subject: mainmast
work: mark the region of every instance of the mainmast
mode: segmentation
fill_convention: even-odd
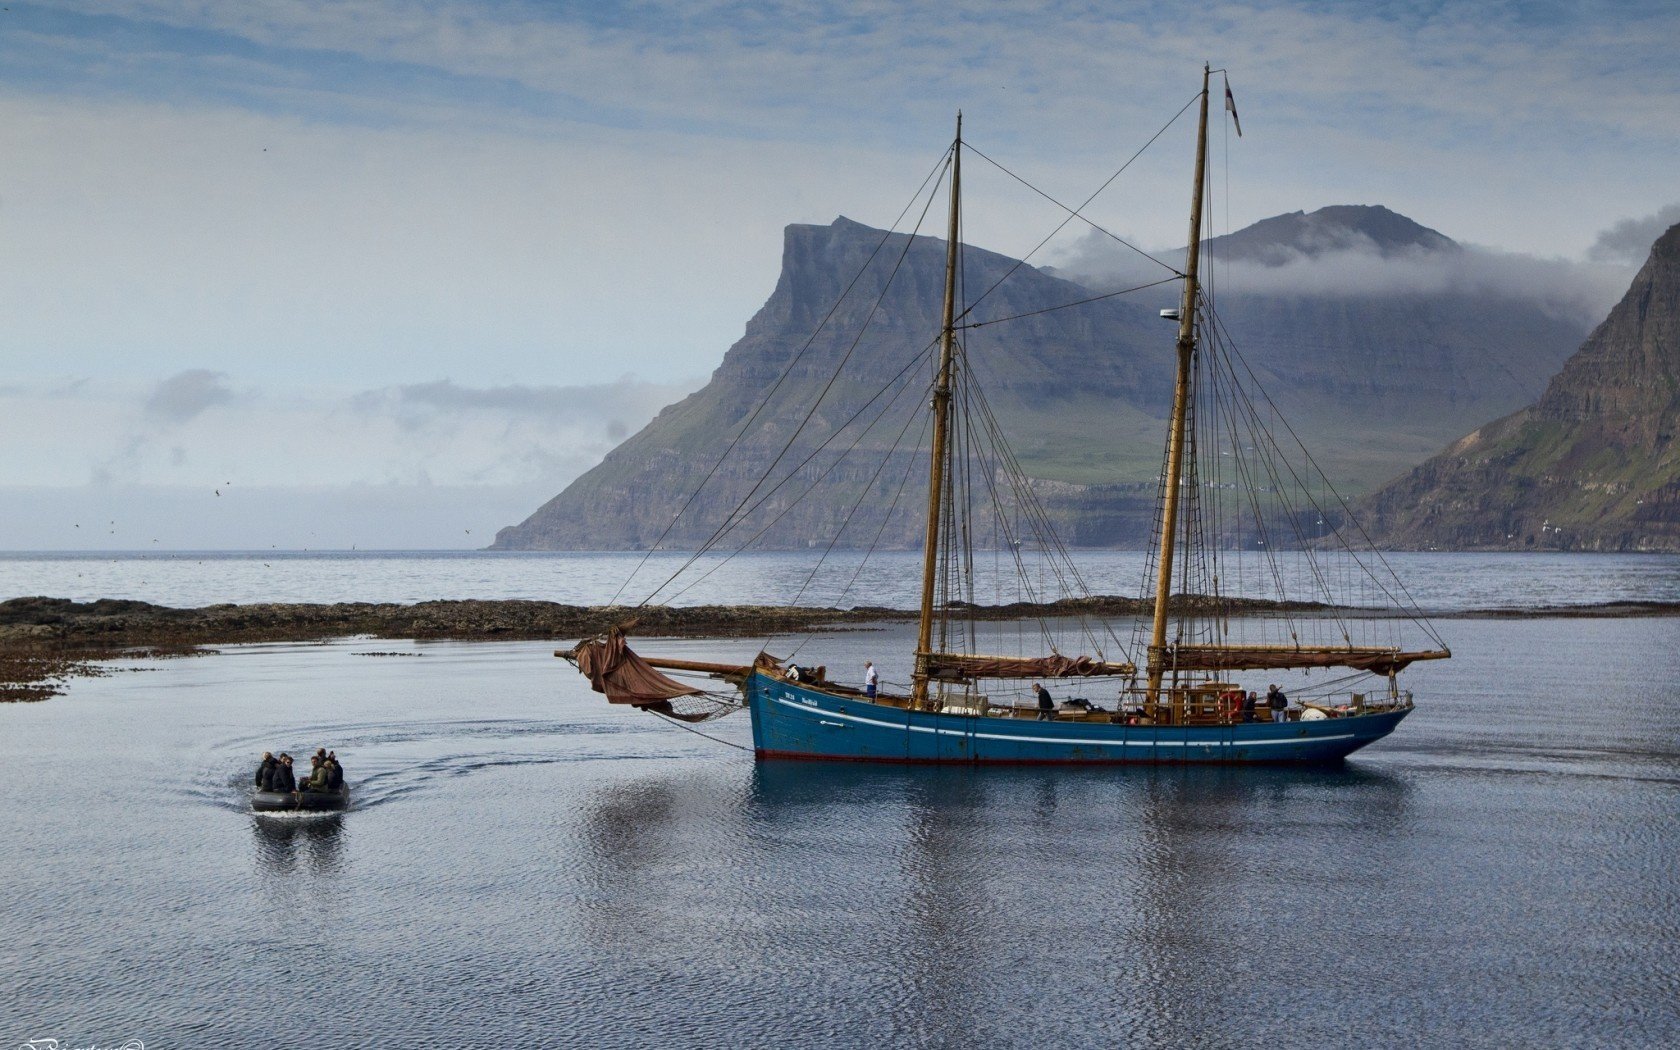
[[[1195,343],[1195,330],[1202,210],[1206,157],[1210,68],[1204,64],[1185,279],[1180,311],[1174,401],[1169,433],[1157,584],[1151,642],[1147,653],[1148,699],[1152,704],[1158,700],[1165,669],[1166,633],[1183,469],[1185,435]]]
[[[954,351],[955,299],[959,228],[960,188],[961,114],[959,110],[952,152],[947,250],[940,357],[931,403],[933,421],[927,520],[918,637],[911,699],[913,708],[923,707],[927,699],[932,638],[934,591],[939,562],[939,543],[946,461],[948,456],[948,431]]]

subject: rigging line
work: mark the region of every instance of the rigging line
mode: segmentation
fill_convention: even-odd
[[[1390,574],[1401,591],[1401,595],[1397,595],[1390,589],[1385,581],[1377,576],[1363,560],[1341,537],[1338,530],[1334,530],[1337,540],[1353,562],[1358,565],[1366,578],[1380,590],[1397,611],[1405,613],[1407,618],[1437,644],[1447,647],[1424,617],[1421,610],[1405,591],[1404,585],[1400,583],[1397,576],[1366,536],[1366,540],[1370,551]],[[1325,514],[1323,507],[1312,496],[1306,485],[1299,476],[1295,476],[1296,485],[1301,489],[1316,512],[1322,518]],[[1326,489],[1338,498],[1352,521],[1351,511],[1332,485],[1325,479]],[[1261,431],[1264,440],[1281,455],[1282,449],[1268,432]],[[1312,459],[1311,455],[1303,448],[1302,453],[1322,479],[1323,473]],[[1274,414],[1287,430],[1288,424],[1272,405]],[[1280,492],[1282,488],[1281,477],[1275,477]],[[1337,620],[1345,628],[1345,624],[1338,615]],[[1289,472],[1294,475],[1293,466]],[[1296,445],[1301,445],[1298,437]],[[1411,611],[1407,611],[1408,605]]]
[[[955,514],[958,502],[954,495],[952,520],[956,531],[949,543],[948,589],[955,587],[958,599],[968,603],[964,608],[972,610],[974,602],[973,568],[975,564],[973,543],[975,486],[973,477],[976,459],[982,454],[976,444],[973,421],[968,402],[969,368],[963,368],[957,375],[957,400],[964,410],[956,414],[958,425],[955,429],[954,489],[960,492],[963,514]],[[978,652],[978,626],[971,612],[960,620],[968,652]],[[966,336],[963,346],[966,364]]]
[[[1291,592],[1282,577],[1267,513],[1260,500],[1261,491],[1270,491],[1281,499],[1282,479],[1272,467],[1270,460],[1261,450],[1269,444],[1265,436],[1266,429],[1251,401],[1246,400],[1240,385],[1235,384],[1233,376],[1229,397],[1232,408],[1232,440],[1235,447],[1234,463],[1254,521],[1255,530],[1276,595],[1281,600],[1286,600]],[[1295,632],[1297,627],[1293,613],[1285,611],[1281,617],[1289,630]],[[1210,342],[1208,348],[1211,355],[1219,356],[1221,344]],[[1243,455],[1244,448],[1253,452],[1253,458]],[[1241,433],[1235,429],[1239,422],[1245,429]],[[1256,477],[1256,470],[1265,473],[1265,478]],[[1263,486],[1260,481],[1270,481],[1270,486]]]
[[[667,599],[673,601],[687,593],[730,560],[744,551],[788,515],[799,502],[825,480],[864,439],[911,387],[903,386],[882,408],[876,416],[854,439],[851,445],[844,450],[781,511],[755,533],[737,546],[721,560]],[[890,381],[888,386],[878,393],[770,490],[761,497],[733,524],[741,524],[789,481],[798,476],[800,470],[833,442],[877,399],[908,370],[928,354],[925,348],[909,365]],[[690,559],[689,564],[712,548],[708,546]]]
[[[1058,583],[1064,592],[1072,591],[1088,598],[1091,594],[1090,588],[1027,481],[1025,472],[1015,457],[1002,428],[991,408],[982,384],[976,374],[969,379],[979,416],[1020,508],[1025,509],[1029,526],[1043,545]],[[1015,548],[1012,553],[1020,580],[1030,597],[1034,592],[1019,550]],[[1076,617],[1094,651],[1101,653],[1103,646],[1089,628],[1090,621],[1083,613]],[[1131,659],[1130,651],[1114,631],[1111,622],[1102,620],[1104,632],[1126,658]],[[994,494],[994,502],[1000,503],[992,477],[988,473],[986,480]],[[1062,562],[1066,564],[1067,574],[1063,575]]]
[[[776,380],[708,471],[687,497],[607,605],[614,606],[692,503],[715,475],[792,372],[794,367],[807,351],[872,264],[923,191],[950,162],[951,150],[947,148],[893,222],[893,228],[885,231],[867,258],[802,346],[790,359]],[[639,603],[638,608],[647,604],[658,593],[658,588]],[[924,205],[922,216],[915,227],[919,231],[921,222],[925,217],[928,205]],[[910,241],[915,240],[915,232],[911,232]]]
[[[1189,590],[1192,579],[1203,588],[1217,610],[1218,596],[1211,565],[1210,516],[1217,511],[1217,502],[1206,489],[1201,450],[1206,429],[1210,424],[1204,416],[1216,413],[1216,408],[1193,401],[1188,408],[1185,478],[1189,487],[1184,495],[1187,514],[1185,589]],[[1192,615],[1190,628],[1194,637],[1211,640],[1218,616]],[[1198,350],[1195,354],[1195,372],[1204,381],[1208,366],[1207,355]]]
[[[823,554],[793,597],[786,603],[787,607],[795,607],[803,596],[855,516],[857,511],[872,493],[875,484],[902,443],[911,425],[921,416],[918,412],[906,413],[905,423],[891,445],[881,457],[875,469],[865,483],[841,524],[835,531]]]
[[[1259,392],[1314,470],[1325,482],[1327,489],[1346,513],[1347,518],[1365,541],[1369,551],[1389,574],[1405,599],[1403,604],[1410,607],[1406,617],[1444,650],[1449,647],[1429,623],[1421,608],[1406,590],[1398,575],[1379,550],[1353,512],[1347,501],[1329,481],[1328,477],[1260,383],[1252,368],[1234,344],[1219,317],[1210,311],[1210,318],[1221,335],[1229,357],[1242,365]],[[1389,588],[1387,584],[1363,565],[1363,559],[1349,548],[1348,552],[1389,599],[1400,605],[1401,601]],[[1308,493],[1308,499],[1322,515],[1322,510]],[[1272,445],[1278,447],[1273,438]]]
[[[1041,503],[1031,488],[1028,475],[1015,456],[1001,424],[997,419],[976,376],[974,387],[975,400],[983,423],[1021,510],[1025,512],[1028,526],[1050,557],[1050,568],[1059,587],[1065,591],[1075,590],[1087,596],[1090,592],[1058,537]],[[1021,570],[1025,582],[1030,588],[1031,580],[1025,578],[1024,564]],[[1069,572],[1063,572],[1063,560]],[[1070,574],[1074,584],[1068,583]]]
[[[1027,514],[1030,526],[1052,556],[1051,569],[1056,576],[1058,585],[1065,590],[1075,590],[1088,597],[1091,592],[1066,547],[1061,541],[1043,506],[1028,483],[1028,476],[1009,444],[1004,429],[991,408],[983,387],[976,375],[974,387],[976,398],[994,445],[998,450],[1011,485]],[[1070,576],[1074,585],[1068,584]]]
[[[871,307],[858,333],[799,424],[790,431],[788,440],[748,493],[743,497],[696,552],[674,573],[642,602],[644,605],[695,563],[701,557],[715,546],[739,524],[744,523],[748,516],[796,476],[799,471],[834,441],[909,369],[909,365],[860,407],[857,411],[751,506],[746,506],[770,478],[811,420],[838,380],[852,354],[861,342],[863,335],[904,262],[914,238],[909,238],[875,302]],[[910,364],[916,363],[929,349],[925,348]],[[862,433],[867,434],[873,423]],[[925,219],[927,206],[921,218]]]
[[[750,492],[730,515],[731,520],[718,530],[700,553],[705,553],[720,543],[724,535],[735,527],[744,523],[749,516],[799,475],[800,471],[842,436],[875,402],[932,353],[938,344],[936,340],[926,345],[859,408],[756,501],[750,506],[744,506],[754,493]],[[911,388],[907,386],[899,390],[838,458],[825,469],[823,476],[834,469],[874,428],[904,393]],[[812,491],[809,486],[800,494],[800,498]],[[745,549],[744,545],[732,552],[731,557]]]
[[[832,553],[860,508],[871,496],[878,480],[902,444],[911,426],[920,417],[925,427],[929,419],[916,412],[906,413],[905,423],[891,445],[881,457],[875,469],[861,488],[858,496],[849,509],[844,520],[834,532],[823,553],[806,577],[797,592],[785,604],[788,608],[796,607]],[[906,474],[914,462],[915,456],[906,463]],[[775,635],[766,638],[766,649]],[[871,554],[874,548],[872,543],[870,549]]]
[[[788,438],[780,451],[755,484],[705,542],[675,573],[639,603],[638,608],[647,604],[667,586],[690,567],[702,556],[721,540],[723,536],[744,520],[763,500],[743,512],[742,508],[754,497],[773,473],[798,439],[805,426],[810,422],[837,382],[847,363],[860,344],[870,323],[879,309],[916,240],[914,234],[905,240],[904,246],[887,277],[875,301],[871,306],[852,342],[798,425],[791,430]],[[776,491],[828,443],[824,442],[816,451],[772,488],[765,498]],[[934,195],[930,194],[916,225],[918,232],[934,199]],[[791,372],[791,365],[778,380],[777,387]],[[731,443],[730,448],[747,432],[744,428]],[[841,304],[838,300],[830,310],[828,316],[831,317]],[[815,340],[816,332],[800,352],[801,355]],[[873,397],[852,418],[854,419],[874,401]],[[853,285],[862,278],[863,270],[853,280]],[[761,404],[761,408],[769,403],[769,395]],[[773,387],[771,395],[776,393]]]
[[[918,457],[909,457],[901,474],[892,499],[888,504],[869,546],[865,551],[850,579],[834,599],[836,606],[851,594],[869,560],[876,552],[887,525],[891,523],[911,476],[915,473]],[[914,446],[919,448],[931,424],[931,415],[912,413],[910,419],[921,418],[921,424]],[[814,635],[808,631],[804,641],[800,642],[789,655],[789,659],[798,654]],[[766,638],[764,649],[768,649],[776,635],[772,634]]]
[[[993,450],[995,466],[984,477],[996,505],[1002,505],[1003,499],[996,486],[995,475],[1000,471],[1010,483],[1010,492],[1018,510],[1026,513],[1028,528],[1040,544],[1041,552],[1051,559],[1051,569],[1057,576],[1057,584],[1065,591],[1072,589],[1054,561],[1056,552],[1054,537],[1044,534],[1030,504],[1033,498],[1030,489],[1005,460],[1007,446],[1003,442],[1001,431],[989,417],[983,401],[983,393],[976,388],[971,396],[978,406],[977,413]],[[1039,604],[1047,597],[1035,586],[1022,554],[1021,536],[1016,530],[1005,528],[1006,536],[1012,540],[1011,553],[1021,591],[1029,601]]]
[[[1305,685],[1294,691],[1297,696],[1316,696],[1323,697],[1349,687],[1365,678],[1378,679],[1377,675],[1368,671],[1358,671],[1334,677],[1321,682],[1310,688]]]
[[[1025,512],[1028,526],[1039,543],[1040,550],[1061,594],[1067,596],[1089,597],[1090,591],[1071,564],[1064,565],[1068,560],[1066,552],[1024,475],[1005,464],[997,468],[1005,475],[1018,508]],[[1028,598],[1036,603],[1048,599],[1033,583],[1020,550],[1014,550],[1012,556],[1020,585]],[[1087,619],[1084,614],[1075,614],[1094,649],[1101,650],[1101,645],[1090,633]],[[988,425],[990,437],[995,447],[999,442],[994,423]],[[996,494],[995,484],[989,476],[986,482]],[[994,495],[994,499],[1001,503],[1001,495]]]
[[[951,579],[946,593],[953,585],[959,597],[973,607],[973,496],[972,477],[973,433],[972,422],[964,412],[958,420],[956,452],[960,448],[960,457],[952,474],[951,518],[956,528],[946,548]],[[953,332],[953,340],[957,354],[957,377],[960,388],[967,389],[969,376],[968,335],[966,331],[959,335]],[[961,301],[967,298],[966,240],[959,240],[959,276]],[[969,652],[978,651],[977,626],[971,615],[961,621]],[[961,490],[963,514],[957,515],[956,490]]]
[[[964,329],[973,329],[1053,312],[1080,306],[1153,288],[1180,280],[1180,276],[1174,275],[1152,282],[1059,305],[1012,315],[971,322],[956,327]]]
[[[752,748],[705,733],[680,720],[674,719],[659,712],[650,710],[651,713],[677,727],[685,730],[710,741],[743,751],[752,752]]]
[[[717,531],[697,554],[707,553],[720,544],[723,536],[745,522],[750,515],[792,481],[819,455],[840,439],[881,397],[894,388],[905,375],[920,365],[938,345],[936,340],[926,345],[880,388],[774,485],[749,506],[745,505],[757,490],[751,491],[731,513],[729,521]],[[832,471],[874,428],[911,386],[901,386],[839,456],[826,467],[822,476]],[[728,557],[732,557],[745,549],[744,545],[737,547]],[[808,485],[800,497],[812,491]]]
[[[1210,521],[1203,529],[1211,539],[1210,563],[1211,567],[1210,579],[1215,605],[1212,633],[1223,640],[1229,637],[1229,620],[1224,589],[1228,588],[1230,578],[1226,575],[1225,540],[1229,533],[1226,517],[1224,457],[1219,454],[1223,420],[1228,416],[1220,393],[1220,370],[1214,367],[1215,355],[1210,354],[1203,357],[1207,385],[1211,393],[1206,418],[1201,422],[1206,431],[1199,441],[1208,448],[1211,461],[1201,468],[1204,477],[1211,472],[1211,478],[1204,481]]]
[[[1112,174],[1075,209],[1069,207],[970,144],[969,150],[1027,188],[1068,213],[1067,217],[1061,222],[1003,276],[969,305],[970,311],[985,298],[1076,218],[1131,250],[1181,277],[1183,272],[1129,243],[1083,215],[1083,211],[1125,171],[1187,111],[1201,99],[1203,92],[1198,92],[1153,135],[1118,169]]]
[[[965,389],[965,399],[976,406],[973,414],[980,422],[993,454],[993,466],[982,475],[994,502],[1000,508],[1004,501],[996,485],[996,474],[1001,472],[1010,483],[1010,491],[1018,510],[1026,510],[1028,527],[1040,543],[1042,552],[1054,559],[1054,537],[1044,535],[1029,506],[1032,496],[1030,488],[1021,484],[1021,478],[1006,461],[1008,446],[1001,429],[992,417],[977,379],[971,377],[969,388]],[[1045,598],[1034,584],[1022,554],[1021,536],[1017,531],[1006,526],[1005,535],[1011,542],[1011,553],[1021,591],[1029,601],[1038,604]],[[1060,575],[1059,568],[1052,561],[1052,571],[1057,573],[1059,586],[1069,591],[1066,578]],[[1034,617],[1043,626],[1043,617]],[[1046,632],[1046,643],[1051,640]]]
[[[1006,539],[1010,540],[1011,557],[1015,565],[1018,582],[1025,597],[1034,604],[1040,604],[1042,597],[1034,586],[1030,574],[1026,568],[1018,536],[1005,525]],[[1008,478],[1009,470],[1001,464],[1001,458],[994,458],[995,467],[982,471],[982,480],[1001,516],[1002,498],[996,487],[995,474],[1001,469]],[[977,408],[968,414],[971,420],[978,419],[991,446],[994,457],[999,457],[998,436],[988,428],[984,409]],[[965,384],[962,391],[965,404],[973,403],[982,395],[972,375],[965,375]],[[1054,651],[1056,645],[1043,615],[1035,615],[1032,619],[1038,626],[1045,645]],[[1017,498],[1018,507],[1022,502]]]

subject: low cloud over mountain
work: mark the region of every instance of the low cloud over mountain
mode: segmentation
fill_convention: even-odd
[[[1669,227],[1680,222],[1680,201],[1642,218],[1626,219],[1601,232],[1588,254],[1594,260],[1631,265],[1637,265],[1645,259],[1652,245]]]
[[[1336,206],[1272,217],[1229,236],[1212,238],[1207,246],[1210,279],[1215,290],[1244,295],[1360,298],[1463,293],[1536,303],[1551,313],[1590,326],[1617,300],[1655,236],[1680,216],[1680,204],[1651,217],[1626,220],[1601,233],[1588,261],[1550,259],[1462,244],[1380,206]],[[1093,287],[1118,288],[1160,279],[1163,267],[1103,234],[1092,232],[1080,240],[1054,267],[1054,271]],[[1149,253],[1169,264],[1182,267],[1183,249]]]

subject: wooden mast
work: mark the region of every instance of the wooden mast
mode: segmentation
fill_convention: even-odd
[[[1158,701],[1165,668],[1167,618],[1172,579],[1188,407],[1195,342],[1195,329],[1202,208],[1206,156],[1210,68],[1204,64],[1185,280],[1180,311],[1174,401],[1169,433],[1157,584],[1151,640],[1147,656],[1148,700],[1152,704]]]
[[[931,655],[934,593],[938,568],[942,494],[947,453],[954,348],[955,292],[959,234],[961,115],[959,110],[952,153],[947,250],[940,357],[931,403],[933,420],[927,519],[918,635],[911,699],[913,707],[920,708],[926,704],[929,683],[928,664]]]

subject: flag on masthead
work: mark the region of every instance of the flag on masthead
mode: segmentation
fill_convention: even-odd
[[[1227,75],[1224,79],[1225,107],[1232,117],[1238,136],[1242,138],[1242,131],[1233,95],[1230,88]]]

